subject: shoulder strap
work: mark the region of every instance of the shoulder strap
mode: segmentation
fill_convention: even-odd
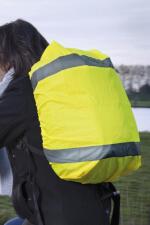
[[[119,225],[120,217],[120,192],[116,190],[115,186],[112,183],[108,182],[110,183],[106,183],[98,184],[99,188],[99,190],[101,193],[101,201],[105,201],[105,200],[109,199],[113,201],[113,207],[111,220],[110,225]]]
[[[30,187],[31,191],[30,196],[31,194],[31,199],[33,202],[34,207],[34,211],[32,215],[31,216],[26,219],[28,219],[32,221],[32,218],[35,218],[36,220],[36,225],[44,225],[42,217],[41,213],[42,214],[39,206],[40,190],[37,183],[36,184],[35,175],[36,167],[31,153],[30,150],[26,136],[25,138],[24,136],[21,142],[23,146],[21,148],[25,150],[28,157],[28,164],[27,162],[28,167],[27,168],[28,172],[28,176],[26,176],[25,181],[26,182],[27,182]],[[37,149],[36,150],[38,153]]]

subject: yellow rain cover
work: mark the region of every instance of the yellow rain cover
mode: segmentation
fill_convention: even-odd
[[[53,169],[58,176],[63,179],[84,183],[96,183],[113,181],[119,178],[120,176],[125,175],[140,167],[141,163],[141,158],[139,148],[139,136],[137,128],[130,104],[120,79],[111,62],[110,58],[96,49],[87,51],[70,48],[66,48],[54,41],[53,41],[44,52],[40,60],[32,68],[30,72],[30,76],[34,92],[42,134],[44,151],[47,158]]]

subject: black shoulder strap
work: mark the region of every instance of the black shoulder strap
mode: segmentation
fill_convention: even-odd
[[[44,225],[42,217],[41,212],[39,205],[39,200],[40,192],[37,182],[36,184],[35,175],[36,168],[35,163],[32,156],[26,137],[24,137],[22,141],[24,145],[24,149],[25,149],[28,156],[28,176],[26,177],[26,181],[31,187],[31,192],[33,193],[30,193],[32,197],[34,206],[34,218],[36,218],[36,225]]]
[[[112,191],[112,199],[114,204],[112,216],[111,221],[111,225],[119,225],[120,217],[120,193],[116,190],[115,186],[111,183],[109,183],[110,190]]]
[[[105,201],[105,200],[109,199],[113,201],[113,207],[111,220],[110,225],[119,225],[120,217],[120,195],[119,191],[116,190],[115,186],[111,183],[100,183],[102,184],[97,184],[99,185],[99,189],[101,193],[101,201]]]

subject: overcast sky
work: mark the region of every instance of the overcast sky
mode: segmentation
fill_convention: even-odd
[[[96,48],[109,55],[111,58],[114,64],[150,64],[150,0],[52,0],[0,0],[0,25],[18,18],[24,19],[30,22],[37,27],[40,32],[46,37],[49,42],[54,39],[63,45],[70,47],[75,47],[85,49]]]

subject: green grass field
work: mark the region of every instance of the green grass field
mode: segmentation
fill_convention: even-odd
[[[0,225],[3,225],[5,221],[6,222],[9,218],[11,218],[15,216],[15,212],[14,211],[11,203],[10,198],[6,197],[0,197]]]
[[[126,177],[121,178],[119,181],[115,183],[121,193],[121,225],[150,225],[150,162],[149,164],[150,156],[150,133],[142,133],[140,134],[141,138],[142,161],[142,167],[138,171],[131,175]],[[0,197],[0,225],[3,225],[5,221],[14,216],[15,216],[15,213],[10,202],[10,199],[6,197]]]
[[[139,170],[132,174],[126,177],[121,178],[116,184],[121,193],[121,225],[150,225],[150,161],[149,163],[150,157],[150,133],[142,133],[140,134],[141,140],[141,144],[142,162],[142,166]]]
[[[140,100],[142,101],[138,100],[137,101],[133,100],[130,100],[132,107],[145,108],[150,108],[150,101],[148,100],[147,102],[146,100],[144,101]]]

